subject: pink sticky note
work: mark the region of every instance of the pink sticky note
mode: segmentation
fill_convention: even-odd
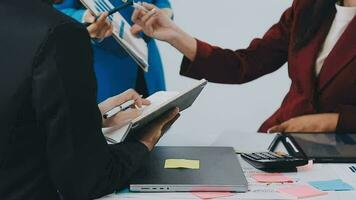
[[[257,181],[263,183],[291,183],[294,181],[291,178],[280,173],[257,173],[251,176]]]
[[[302,185],[298,186],[290,188],[285,188],[277,189],[278,192],[290,195],[298,198],[299,199],[313,197],[325,195],[327,194],[327,192],[321,191],[312,187],[308,185]]]
[[[228,192],[193,192],[191,193],[201,199],[205,200],[206,199],[212,199],[216,198],[229,197],[234,195],[234,193]]]

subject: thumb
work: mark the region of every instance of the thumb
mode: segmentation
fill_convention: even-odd
[[[179,108],[174,108],[163,115],[158,119],[157,124],[161,124],[159,125],[163,126],[168,123],[175,118],[175,117],[179,112]]]

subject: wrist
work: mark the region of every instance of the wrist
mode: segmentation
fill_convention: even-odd
[[[154,148],[152,144],[143,140],[140,140],[139,142],[146,146],[148,150],[148,151],[152,151],[153,147]]]
[[[171,45],[177,49],[186,56],[189,60],[194,61],[197,51],[197,43],[196,39],[191,36],[183,31],[184,30],[177,29],[177,30],[169,42]]]
[[[336,132],[339,121],[340,114],[336,113],[332,114],[331,114],[330,118],[331,118],[330,122],[331,121],[330,125],[331,123],[331,128],[334,132],[335,130]]]

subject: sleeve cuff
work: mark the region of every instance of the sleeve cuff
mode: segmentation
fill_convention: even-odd
[[[180,74],[184,76],[186,76],[197,79],[201,79],[202,77],[199,76],[199,68],[205,64],[202,64],[205,60],[211,56],[213,49],[213,47],[207,43],[204,42],[197,39],[196,38],[197,44],[197,52],[194,61],[190,61],[187,57],[183,57],[182,64],[181,62]]]
[[[337,132],[340,133],[356,133],[356,107],[354,106],[340,106],[338,109],[339,115],[339,119],[337,127]]]

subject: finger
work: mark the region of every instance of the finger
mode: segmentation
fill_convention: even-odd
[[[164,114],[157,120],[157,124],[160,124],[162,127],[173,119],[175,118],[175,117],[179,112],[179,108],[175,108],[171,110]]]
[[[146,12],[142,10],[138,9],[136,9],[136,13],[137,13],[134,19],[133,20],[134,23],[140,25],[142,28],[142,17],[146,15]]]
[[[105,38],[111,36],[113,33],[113,25],[110,26],[110,27],[106,32],[104,36]]]
[[[137,23],[140,18],[141,18],[143,13],[142,14],[142,10],[136,9],[135,9],[132,15],[131,20],[135,23]]]
[[[97,23],[101,30],[107,31],[111,26],[111,22],[108,20],[106,19],[108,18],[102,16],[106,14],[102,14],[96,23]]]
[[[168,122],[163,126],[161,131],[162,133],[162,135],[170,129],[173,124],[177,121],[180,116],[179,112],[173,119]]]
[[[156,8],[156,6],[155,5],[144,2],[142,4],[140,4],[148,10],[151,10]]]
[[[130,30],[133,35],[137,35],[142,31],[142,27],[137,24],[134,24],[131,28]]]
[[[108,12],[103,12],[105,13],[101,13],[98,18],[97,21],[98,22],[105,22],[108,16]]]
[[[124,102],[120,102],[122,103],[127,102],[127,101],[132,100],[136,101],[137,99],[141,99],[141,97],[136,91],[132,89],[129,89],[125,91],[122,95],[123,96],[119,95],[118,97],[123,97],[118,99],[122,99],[120,100]]]
[[[117,122],[120,122],[134,119],[141,115],[142,113],[143,112],[137,109],[129,109],[125,111],[123,111],[121,112],[114,116],[113,115],[113,120]]]
[[[147,99],[142,99],[142,105],[150,105],[151,103],[152,102]]]
[[[152,9],[152,10],[145,14],[140,20],[142,24],[145,24],[149,19],[155,15],[157,10],[156,9]]]
[[[87,27],[87,31],[89,32],[91,38],[96,38],[97,36],[97,32],[96,30],[98,29],[98,25],[95,23],[91,24],[91,25]]]
[[[153,26],[156,21],[156,17],[155,16],[151,17],[145,24],[145,26],[148,30],[148,33],[153,34],[154,30]]]
[[[130,89],[126,91],[125,94],[125,101],[133,100],[135,101],[135,105],[139,107],[140,108],[142,107],[143,101],[142,97],[134,90],[132,89]]]
[[[106,21],[102,26],[100,29],[100,39],[102,39],[106,37],[106,32],[107,34],[109,30],[110,31],[112,26],[110,22]]]

